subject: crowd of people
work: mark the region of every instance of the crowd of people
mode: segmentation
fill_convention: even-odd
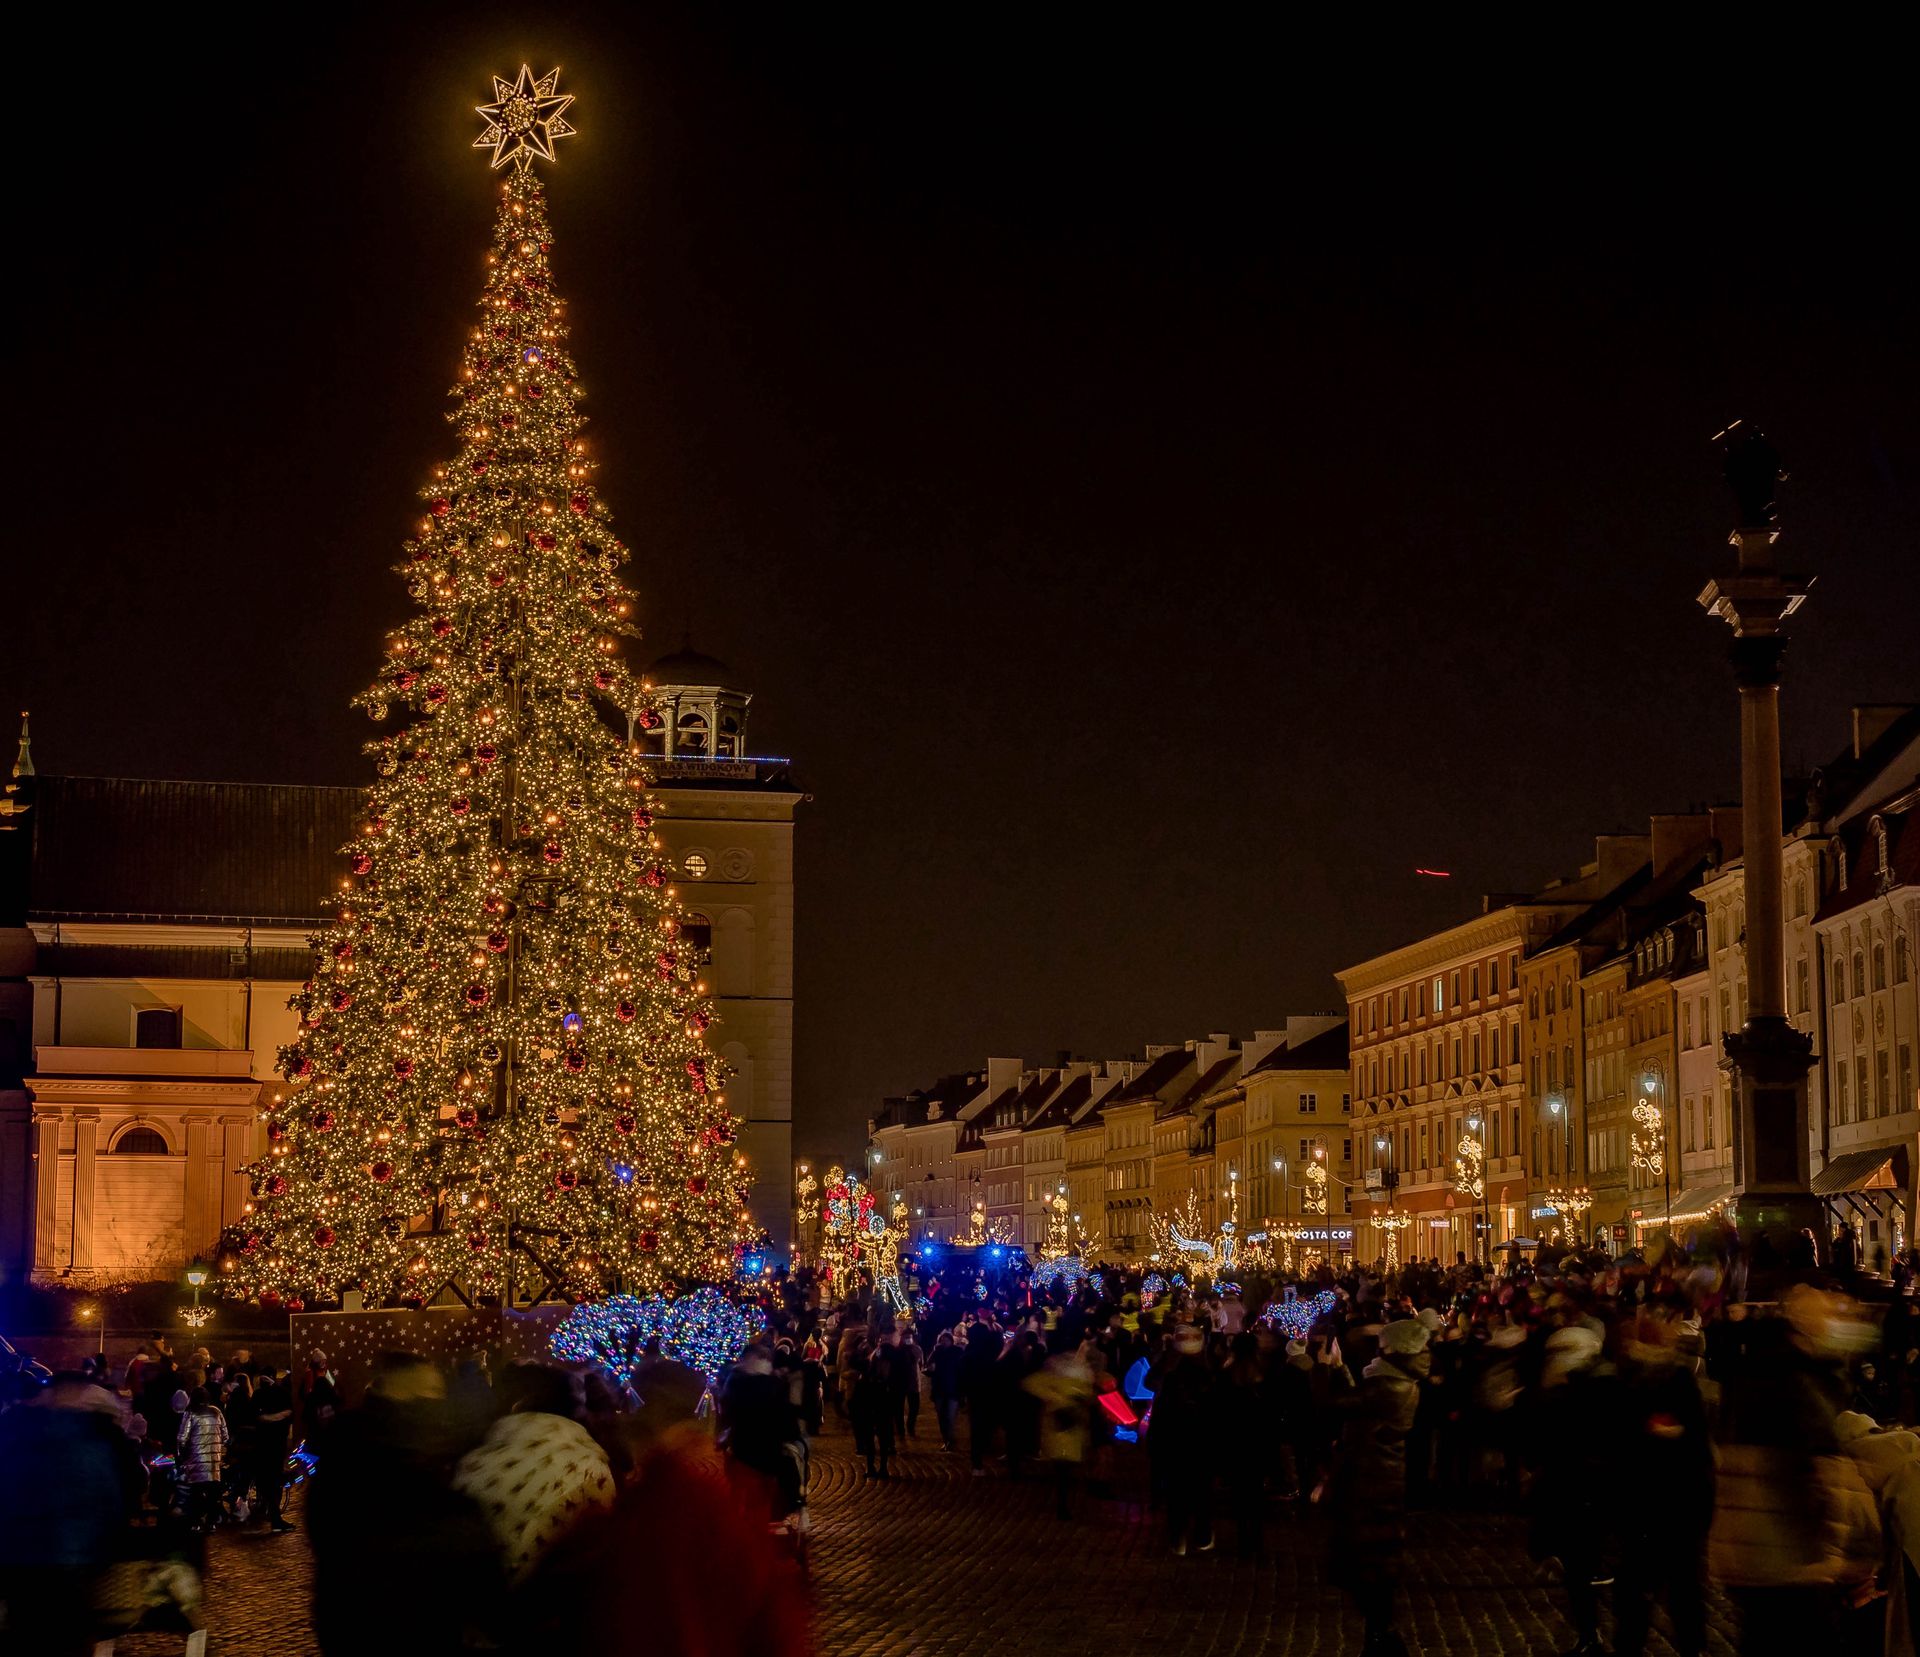
[[[1022,1273],[899,1285],[832,1284],[803,1270],[763,1291],[766,1330],[715,1377],[690,1369],[653,1343],[619,1374],[472,1352],[451,1367],[391,1352],[350,1402],[321,1351],[293,1369],[153,1344],[116,1374],[97,1361],[72,1374],[0,1376],[0,1629],[24,1651],[74,1652],[164,1603],[191,1629],[205,1533],[223,1525],[284,1533],[286,1481],[303,1477],[303,1521],[313,1552],[312,1626],[328,1654],[636,1648],[727,1656],[800,1657],[810,1642],[802,1581],[811,1446],[841,1432],[876,1487],[898,1474],[903,1448],[953,1458],[956,1474],[1040,1481],[1067,1525],[1103,1502],[1162,1527],[1170,1555],[1263,1558],[1275,1541],[1319,1550],[1360,1617],[1367,1654],[1404,1652],[1396,1607],[1410,1525],[1462,1506],[1520,1513],[1543,1579],[1559,1584],[1575,1653],[1597,1652],[1609,1599],[1614,1651],[1641,1653],[1658,1607],[1682,1657],[1704,1651],[1709,1581],[1736,1602],[1742,1651],[1913,1653],[1920,1573],[1920,1439],[1913,1434],[1920,1337],[1905,1257],[1885,1280],[1783,1264],[1763,1285],[1731,1234],[1652,1260],[1573,1256],[1546,1268],[1418,1261],[1390,1274],[1319,1266],[1304,1275],[1169,1288],[1114,1266],[1038,1293]]]

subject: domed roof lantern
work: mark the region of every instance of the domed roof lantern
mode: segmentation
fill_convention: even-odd
[[[751,695],[740,687],[738,678],[724,662],[692,647],[690,635],[683,635],[680,647],[658,658],[644,670],[644,678],[651,687],[650,700],[663,719],[657,735],[662,756],[671,760],[739,759],[747,756],[744,731]]]

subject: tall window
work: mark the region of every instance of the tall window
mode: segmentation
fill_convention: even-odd
[[[1864,1054],[1856,1055],[1855,1066],[1856,1100],[1858,1115],[1863,1121],[1874,1113],[1869,1086],[1867,1058]]]
[[[1895,1108],[1891,1095],[1889,1068],[1889,1053],[1885,1047],[1877,1049],[1875,1059],[1876,1084],[1879,1115],[1892,1114]]]
[[[1488,963],[1488,992],[1491,997],[1499,994],[1500,986],[1500,965],[1497,958]]]
[[[1550,981],[1545,987],[1545,1013],[1550,1017],[1554,1014],[1556,1006],[1556,985]]]
[[[1804,1014],[1810,1010],[1810,980],[1809,963],[1804,955],[1796,960],[1795,976],[1796,990],[1796,1010]]]
[[[1844,961],[1836,960],[1833,970],[1833,998],[1836,1003],[1846,1000],[1846,982]]]
[[[1866,993],[1867,985],[1863,952],[1855,951],[1852,960],[1852,975],[1853,992],[1856,997]]]
[[[1835,1106],[1836,1120],[1843,1125],[1851,1121],[1849,1094],[1849,1073],[1843,1061],[1836,1064],[1835,1083]]]
[[[1444,979],[1437,975],[1432,982],[1432,1010],[1435,1015],[1444,1012]]]
[[[1873,987],[1876,991],[1883,990],[1887,987],[1885,948],[1883,943],[1875,941],[1872,951],[1872,977]]]
[[[1480,999],[1480,966],[1476,963],[1470,970],[1470,998],[1476,1000]]]

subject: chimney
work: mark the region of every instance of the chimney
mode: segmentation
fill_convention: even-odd
[[[1857,760],[1899,719],[1912,709],[1909,704],[1863,704],[1851,708],[1853,757]]]
[[[1653,870],[1658,874],[1671,868],[1682,860],[1695,856],[1705,849],[1711,835],[1712,823],[1710,814],[1656,814],[1650,820]]]
[[[1285,1030],[1264,1030],[1256,1029],[1251,1038],[1243,1044],[1243,1072],[1255,1068],[1287,1040]]]
[[[992,1099],[1018,1084],[1023,1068],[1023,1062],[1018,1058],[989,1057],[987,1063],[986,1078],[988,1097]]]

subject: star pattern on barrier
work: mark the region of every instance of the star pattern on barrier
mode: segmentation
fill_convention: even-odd
[[[557,93],[558,68],[536,79],[528,65],[523,64],[515,82],[494,76],[495,103],[475,107],[487,124],[473,147],[493,150],[492,166],[496,169],[511,161],[524,170],[536,157],[552,161],[554,140],[575,134],[575,129],[562,116],[574,95]]]

